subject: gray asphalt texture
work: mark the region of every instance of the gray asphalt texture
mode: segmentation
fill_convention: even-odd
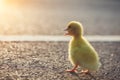
[[[91,42],[91,43],[99,54],[101,63],[102,63],[102,66],[99,71],[95,72],[93,72],[90,74],[85,75],[80,73],[80,68],[78,68],[78,73],[69,73],[64,71],[67,69],[71,69],[72,67],[72,66],[68,59],[68,55],[67,51],[68,47],[68,42],[43,42],[45,41],[39,42],[41,41],[35,42],[25,42],[27,41],[21,42],[14,41],[12,42],[0,42],[0,80],[120,80],[120,42]]]
[[[75,1],[71,0],[25,0],[24,3],[25,1],[24,5],[20,4],[21,3],[16,1],[21,1],[19,0],[13,0],[17,2],[16,3],[16,5],[12,4],[7,7],[6,9],[1,9],[4,10],[0,12],[0,34],[5,35],[63,35],[63,31],[68,23],[69,22],[75,20],[73,21],[78,21],[82,23],[84,27],[85,34],[88,35],[120,35],[120,0],[73,0]]]

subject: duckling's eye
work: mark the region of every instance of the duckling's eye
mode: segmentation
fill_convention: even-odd
[[[67,27],[70,28],[71,28],[71,26]]]

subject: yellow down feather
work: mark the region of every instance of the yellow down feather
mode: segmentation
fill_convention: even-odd
[[[68,35],[72,36],[72,38],[69,43],[69,58],[72,64],[75,65],[79,65],[81,68],[86,69],[90,71],[94,71],[98,70],[101,64],[99,60],[99,57],[97,53],[90,43],[83,37],[83,28],[81,23],[74,21],[73,21],[69,23],[67,28],[66,31],[67,31],[66,35]]]

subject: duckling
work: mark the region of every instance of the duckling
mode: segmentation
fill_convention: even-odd
[[[83,33],[83,27],[81,23],[76,21],[71,21],[70,23],[69,21],[68,27],[64,30],[66,31],[65,35],[73,36],[72,37],[72,38],[69,43],[68,53],[70,62],[73,63],[71,64],[75,66],[70,70],[65,70],[68,72],[75,72],[77,67],[79,66],[83,69],[82,70],[81,72],[83,73],[87,73],[91,71],[97,71],[100,67],[101,65],[98,54],[96,51],[88,41],[84,38]]]

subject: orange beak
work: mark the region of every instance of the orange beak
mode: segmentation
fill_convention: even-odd
[[[65,32],[64,36],[65,35],[69,35],[68,28],[67,28],[64,30]]]

